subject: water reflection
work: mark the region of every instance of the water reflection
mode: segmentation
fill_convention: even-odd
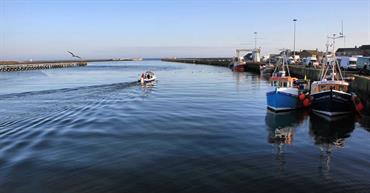
[[[279,166],[279,170],[281,173],[284,169],[285,162],[285,145],[289,143],[289,145],[293,143],[294,136],[296,127],[304,120],[305,112],[303,111],[294,111],[277,113],[267,110],[265,121],[268,128],[268,143],[274,144],[275,159],[277,160]]]
[[[370,132],[370,116],[362,116],[359,120],[360,125],[362,125],[366,130]]]
[[[303,111],[295,111],[276,113],[269,110],[267,110],[265,121],[268,127],[269,127],[268,134],[269,132],[268,138],[268,142],[274,144],[278,144],[282,143],[285,144],[292,144],[295,129],[304,119],[305,112]]]
[[[315,144],[319,147],[320,151],[320,163],[319,170],[322,175],[328,177],[330,170],[330,165],[332,154],[335,149],[343,148],[345,145],[345,139],[349,137],[355,127],[355,121],[353,116],[349,116],[343,117],[339,119],[329,121],[315,114],[311,114],[310,119],[310,132],[309,132],[313,139]]]

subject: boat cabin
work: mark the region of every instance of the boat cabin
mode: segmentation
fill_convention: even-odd
[[[345,92],[349,92],[348,91],[349,84],[347,82],[343,81],[320,81],[316,82],[313,82],[311,86],[311,94],[320,92],[333,90]]]
[[[281,77],[277,76],[273,76],[270,78],[271,86],[279,87],[277,88],[286,87],[284,88],[292,87],[294,86],[294,82],[298,79],[293,77],[287,76],[283,76]]]
[[[154,77],[154,73],[150,71],[148,71],[144,73],[140,76],[145,79],[150,79]]]
[[[279,87],[277,88],[286,87],[284,88],[292,87],[294,86],[294,82],[298,79],[290,76],[285,76],[285,71],[278,71],[273,73],[270,79],[271,85],[272,86]]]

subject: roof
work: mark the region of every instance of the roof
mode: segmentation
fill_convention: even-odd
[[[349,52],[356,51],[360,51],[360,48],[338,48],[336,52]]]
[[[363,45],[359,47],[361,50],[368,49],[370,49],[370,45]]]

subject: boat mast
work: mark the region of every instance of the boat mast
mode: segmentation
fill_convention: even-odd
[[[288,73],[288,76],[290,76],[289,65],[288,67],[287,56],[287,50],[285,50],[284,53],[284,57],[287,69]]]
[[[335,72],[336,68],[338,68],[339,76],[340,74],[340,79],[343,80],[343,78],[338,62],[336,58],[335,51],[335,40],[341,38],[343,38],[343,35],[341,35],[337,37],[336,38],[336,34],[332,34],[334,35],[327,37],[330,39],[332,39],[333,55],[333,62],[334,62],[332,66],[332,80],[335,80]]]
[[[328,61],[328,53],[329,47],[330,45],[328,39],[326,45],[325,59],[325,63],[323,64],[322,65],[320,77],[320,80],[323,80],[329,66]]]

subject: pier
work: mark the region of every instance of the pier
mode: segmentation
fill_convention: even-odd
[[[171,62],[187,63],[194,64],[203,64],[208,65],[221,66],[228,67],[231,62],[232,62],[232,58],[228,57],[229,58],[165,58],[161,59],[162,61]]]
[[[115,59],[95,59],[73,60],[49,60],[27,61],[0,61],[0,72],[24,71],[27,70],[48,69],[55,68],[80,67],[87,66],[88,61],[89,62],[109,62],[130,61],[139,61],[144,60],[141,58],[119,58]]]
[[[228,57],[230,58],[167,58],[161,59],[162,61],[171,62],[187,63],[194,64],[199,64],[210,65],[227,67],[231,64],[232,60],[232,58]],[[260,72],[260,66],[264,64],[265,63],[255,62],[247,62],[246,65],[245,69],[249,70],[247,71]]]
[[[0,72],[6,72],[19,71],[32,70],[43,69],[60,68],[73,67],[77,67],[86,66],[87,64],[87,62],[46,62],[44,63],[11,63],[1,64],[0,62]]]

